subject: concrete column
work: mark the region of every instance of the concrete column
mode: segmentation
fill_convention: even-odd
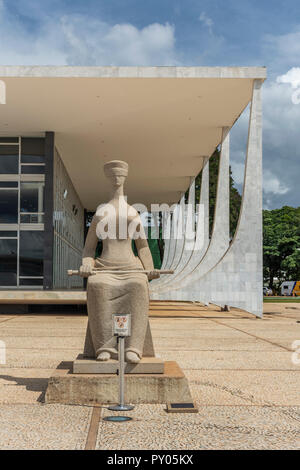
[[[188,233],[189,229],[195,227],[195,178],[191,178],[191,182],[188,197],[188,204],[190,208],[189,212],[186,211],[184,200],[184,193],[182,196],[180,202],[180,207],[183,211],[183,215],[184,219],[183,223],[184,231],[184,239],[175,241],[177,240],[170,241],[170,247],[168,259],[164,269],[168,269],[181,270],[184,265],[188,262],[192,254],[195,239],[188,239]],[[164,276],[156,283],[151,282],[150,288],[151,292],[161,288],[170,281],[171,283],[175,274],[172,275]],[[177,231],[171,230],[171,236],[173,237],[176,232]],[[178,261],[178,255],[176,251],[182,253]]]
[[[163,293],[157,294],[153,297],[166,300],[191,300],[209,302],[222,306],[226,305],[240,308],[257,316],[262,316],[262,197],[262,139],[261,80],[257,79],[253,83],[253,91],[249,123],[249,129],[242,201],[239,220],[234,238],[228,249],[215,266],[210,269],[207,273],[200,277],[190,278],[188,288],[174,289]]]
[[[48,290],[53,288],[53,259],[54,237],[53,214],[54,201],[53,200],[53,188],[54,166],[54,140],[55,136],[54,132],[46,132],[45,139],[45,197],[44,210],[45,214],[44,219],[44,252],[43,275],[44,278],[43,285],[44,290]]]
[[[200,262],[206,252],[209,242],[209,163],[208,158],[206,158],[204,164],[202,172],[200,198],[200,202],[197,213],[197,224],[195,236],[195,239],[190,242],[185,243],[182,255],[174,274],[169,276],[167,282],[161,283],[157,287],[161,293],[174,288],[180,289],[182,287],[182,283],[185,279],[194,269]],[[195,215],[195,206],[193,206],[193,212]]]
[[[170,213],[166,212],[163,212],[162,219],[162,231],[164,242],[164,253],[163,260],[161,268],[164,269],[166,265],[168,257],[170,240]]]
[[[39,183],[38,190],[38,213],[43,212],[43,198],[44,192],[43,188]],[[43,217],[42,215],[38,215],[38,223],[43,223]]]
[[[194,289],[198,293],[198,285],[201,281],[201,277],[205,275],[209,271],[219,262],[229,247],[229,220],[230,216],[229,211],[230,202],[229,183],[229,145],[230,139],[229,132],[229,128],[224,128],[222,132],[222,141],[219,166],[216,200],[213,229],[210,244],[203,257],[197,265],[195,260],[192,264],[194,269],[183,279],[184,284],[181,284],[181,288],[187,288],[191,290],[191,296],[195,295]],[[207,212],[206,215],[206,228],[208,228],[209,220]]]
[[[185,203],[185,192],[181,196],[180,202],[174,215],[174,223],[173,227],[172,238],[175,237],[174,244],[174,252],[173,259],[167,269],[176,271],[183,249],[184,245],[184,225]],[[174,275],[170,274],[171,275],[165,275],[158,279],[156,283],[151,282],[151,289],[161,288],[161,286],[167,283],[171,280]]]

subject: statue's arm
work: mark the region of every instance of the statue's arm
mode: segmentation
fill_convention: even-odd
[[[153,260],[146,236],[141,221],[140,222],[140,226],[138,227],[138,231],[140,235],[140,237],[135,240],[135,244],[137,249],[139,259],[140,259],[142,263],[145,270],[150,271],[150,274],[148,274],[148,279],[150,280],[159,277],[159,275],[154,272],[154,267]]]
[[[80,271],[81,275],[87,275],[91,272],[94,267],[95,263],[95,253],[98,241],[98,238],[96,232],[97,221],[95,216],[94,216],[88,231],[82,257],[82,266],[80,267]]]

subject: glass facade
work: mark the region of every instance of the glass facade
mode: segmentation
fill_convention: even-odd
[[[48,289],[83,288],[83,279],[77,276],[70,277],[66,274],[68,269],[77,269],[81,264],[82,251],[84,242],[84,210],[79,198],[57,150],[54,146],[54,137],[50,149],[47,142],[47,157],[44,152],[47,134],[42,138],[17,137],[0,137],[0,289]],[[51,244],[47,253],[47,245]]]
[[[18,242],[17,238],[0,238],[0,286],[17,286],[17,250]]]
[[[5,188],[0,188],[0,224],[14,224],[18,223],[18,189],[7,188],[3,187]]]
[[[78,276],[69,277],[67,274],[67,269],[78,269],[81,264],[84,241],[84,209],[65,168],[57,150],[55,148],[54,161],[54,210],[53,214],[54,224],[53,283],[54,288],[83,288],[83,279]]]
[[[15,175],[19,173],[19,145],[0,144],[0,174]]]
[[[19,264],[19,271],[21,277],[43,277],[44,239],[44,231],[21,231],[20,234]]]
[[[44,211],[45,161],[45,138],[31,138],[1,137],[0,142],[0,288],[43,288],[44,232]]]
[[[44,193],[45,185],[44,180],[40,182],[20,182],[20,219],[21,223],[44,223]]]

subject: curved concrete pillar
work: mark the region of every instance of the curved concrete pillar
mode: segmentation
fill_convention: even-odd
[[[164,241],[164,251],[162,263],[161,268],[162,270],[170,268],[168,268],[170,256],[171,246],[172,224],[171,212],[169,211],[164,211],[162,214],[162,237]],[[150,288],[153,289],[155,285],[161,282],[161,278],[157,279],[153,279],[150,284]]]
[[[170,213],[166,212],[163,212],[162,219],[162,233],[164,241],[164,254],[161,269],[165,269],[166,264],[168,259],[169,252],[170,236]]]
[[[174,254],[173,259],[168,268],[165,269],[175,270],[178,265],[180,259],[183,251],[184,245],[184,223],[185,199],[185,194],[183,193],[181,197],[179,206],[177,207],[176,216],[174,210],[174,221],[173,230],[170,235],[175,238]],[[174,275],[164,275],[156,281],[159,281],[155,284],[151,281],[151,289],[153,289],[157,286],[161,286],[162,283],[168,282],[168,279]]]
[[[183,252],[184,245],[184,241],[185,215],[185,194],[183,193],[180,200],[179,209],[178,227],[177,234],[176,248],[173,261],[171,268],[171,269],[176,270],[177,267]]]
[[[191,178],[191,182],[188,197],[188,206],[189,210],[187,211],[185,207],[185,198],[183,193],[181,198],[179,208],[182,212],[181,214],[184,218],[183,222],[184,236],[181,240],[174,240],[170,242],[170,246],[174,249],[172,262],[168,256],[168,262],[164,269],[172,269],[176,271],[181,270],[181,266],[187,263],[192,254],[193,248],[195,241],[195,233],[194,229],[195,225],[195,178]],[[159,280],[159,282],[155,283],[151,282],[150,291],[155,291],[165,285],[175,276],[175,274],[162,276]],[[172,238],[176,232],[173,226],[171,233]],[[178,252],[176,256],[176,251],[178,251],[180,255],[178,260]]]
[[[175,250],[175,242],[176,242],[173,237],[174,227],[174,211],[172,214],[170,211],[169,218],[170,228],[169,241],[168,245],[169,245],[167,258],[166,261],[165,269],[170,269],[171,262],[172,262]]]
[[[190,271],[181,280],[180,284],[176,283],[174,286],[170,286],[171,289],[181,289],[185,288],[189,289],[193,282],[198,280],[217,264],[229,247],[229,204],[230,200],[229,187],[229,128],[224,128],[222,134],[222,142],[218,175],[218,179],[215,210],[213,227],[211,241],[203,257],[199,262],[196,256],[193,256],[190,263]],[[209,222],[209,218],[205,221],[206,227],[206,232]],[[209,215],[206,212],[206,217]]]
[[[200,262],[206,252],[209,242],[209,161],[208,157],[204,163],[202,173],[201,182],[200,203],[197,212],[197,225],[195,237],[195,240],[186,245],[186,250],[184,250],[181,258],[175,270],[174,274],[169,276],[167,282],[161,283],[156,285],[155,291],[160,292],[176,288],[181,288],[183,281],[194,269]]]
[[[240,308],[257,316],[262,317],[262,189],[262,143],[261,80],[254,80],[253,91],[249,123],[249,128],[243,192],[239,221],[234,238],[229,248],[219,262],[203,276],[193,280],[187,288],[169,291],[160,294],[157,298],[165,300],[190,300],[210,302],[219,305],[228,305]]]

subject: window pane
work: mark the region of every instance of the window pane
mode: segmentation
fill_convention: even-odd
[[[0,173],[3,174],[18,174],[19,172],[19,153],[18,146],[11,146],[1,145],[0,148]]]
[[[43,276],[44,238],[44,231],[20,231],[20,276]]]
[[[45,172],[45,165],[40,166],[34,165],[22,165],[21,168],[21,173],[24,174],[44,174]]]
[[[44,212],[44,182],[22,182],[20,185],[20,192],[21,190],[20,199],[20,209],[21,213],[26,212]]]
[[[45,138],[21,138],[21,163],[44,163],[45,147]]]
[[[0,188],[18,188],[18,184],[17,180],[16,182],[11,182],[7,181],[3,182],[4,181],[0,182]]]
[[[18,190],[10,190],[0,189],[0,223],[18,223]]]
[[[0,139],[0,143],[17,143],[18,145],[19,139],[18,137],[1,137]]]
[[[44,163],[45,158],[44,157],[43,155],[39,156],[40,155],[22,155],[21,158],[21,162],[24,163],[30,163],[35,164]]]
[[[43,279],[20,279],[19,281],[19,285],[22,286],[43,286]]]
[[[0,240],[0,286],[17,286],[17,240],[10,239],[12,240]]]
[[[43,224],[44,222],[44,215],[42,214],[27,214],[25,213],[20,215],[20,223],[25,224],[30,223],[34,224],[35,223]]]
[[[17,237],[17,231],[0,231],[0,237]]]

